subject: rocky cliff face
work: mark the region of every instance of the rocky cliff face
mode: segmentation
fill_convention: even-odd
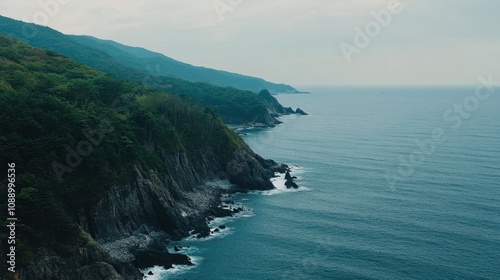
[[[284,107],[278,102],[276,98],[274,98],[268,90],[263,90],[258,93],[258,94],[261,99],[266,105],[268,108],[271,114],[275,116],[291,114],[295,113],[293,109],[292,108]]]
[[[56,279],[61,280],[78,280],[99,279],[122,280],[131,280],[142,279],[142,273],[129,262],[123,262],[111,257],[109,253],[92,240],[90,236],[86,235],[85,236],[89,242],[86,246],[78,248],[73,254],[65,256],[60,256],[50,249],[46,248],[39,250],[36,260],[33,264],[22,269],[20,273],[16,275],[19,279],[48,280]]]
[[[295,110],[289,107],[282,106],[279,102],[269,91],[264,89],[259,92],[258,95],[259,98],[267,108],[267,111],[263,113],[258,115],[255,119],[250,121],[237,115],[227,115],[223,116],[224,122],[228,124],[239,124],[243,127],[274,127],[282,122],[277,119],[277,117],[284,115],[298,114],[299,115],[308,115],[302,109],[298,108]]]
[[[276,115],[271,112],[273,111],[268,108],[265,112],[256,116],[253,120],[249,120],[240,116],[236,115],[228,115],[222,117],[224,123],[229,124],[235,124],[243,126],[258,127],[274,127],[281,122],[275,118],[279,115]]]
[[[142,279],[142,275],[132,264],[136,256],[135,251],[161,247],[169,240],[179,239],[188,235],[190,231],[207,227],[206,217],[220,204],[220,195],[227,191],[231,183],[241,189],[265,190],[273,188],[270,179],[276,171],[283,171],[286,167],[269,160],[265,160],[251,151],[248,147],[244,146],[236,151],[231,159],[226,162],[220,161],[220,157],[209,151],[202,154],[191,155],[180,153],[170,155],[159,149],[155,150],[170,169],[170,174],[165,174],[152,170],[141,170],[135,168],[136,179],[128,184],[113,186],[98,203],[89,209],[80,209],[76,218],[89,243],[68,257],[58,256],[48,249],[40,250],[36,263],[21,270],[19,279]]]
[[[268,109],[270,114],[275,117],[282,115],[298,114],[303,115],[307,115],[306,113],[299,108],[295,111],[292,108],[288,107],[284,107],[280,104],[276,98],[272,96],[270,92],[267,90],[261,90],[258,95],[263,102],[264,102]]]

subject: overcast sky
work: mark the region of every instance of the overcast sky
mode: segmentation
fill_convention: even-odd
[[[493,75],[494,79],[500,80],[500,1],[494,0],[331,0],[142,0],[133,1],[113,0],[25,0],[0,0],[0,14],[16,19],[44,24],[67,34],[84,34],[156,51],[183,62],[260,77],[274,82],[290,84],[294,86],[313,85],[430,84],[476,84],[479,76]],[[59,3],[44,10],[40,3]],[[375,13],[381,15],[377,23]]]

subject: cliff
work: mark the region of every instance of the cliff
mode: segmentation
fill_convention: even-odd
[[[225,166],[218,164],[215,160],[218,156],[211,152],[190,156],[183,153],[164,157],[164,163],[174,171],[170,176],[154,170],[144,174],[135,167],[136,179],[130,184],[113,186],[98,203],[86,211],[81,210],[78,216],[78,222],[82,229],[87,232],[98,242],[102,244],[133,236],[138,236],[154,232],[163,232],[173,239],[178,239],[187,236],[190,231],[200,227],[206,226],[205,219],[209,214],[210,210],[220,205],[220,195],[224,192],[232,190],[224,180],[233,183],[238,187],[243,189],[266,190],[274,188],[269,180],[279,166],[271,161],[264,161],[246,147],[235,152],[233,158],[227,162]]]
[[[289,107],[285,107],[280,104],[276,98],[272,96],[270,92],[267,90],[261,90],[258,94],[259,98],[263,101],[266,106],[267,107],[270,114],[275,117],[283,115],[297,114],[302,115],[308,115],[304,111],[299,108],[297,110],[293,110],[293,109]]]
[[[1,279],[24,279],[29,280],[48,279],[143,279],[136,266],[152,263],[168,267],[173,263],[188,263],[187,257],[164,252],[164,247],[169,240],[177,240],[186,236],[192,231],[203,236],[207,231],[207,217],[232,214],[220,210],[221,194],[241,190],[265,190],[274,188],[269,179],[278,171],[283,172],[287,168],[257,155],[211,111],[194,106],[180,96],[142,87],[136,83],[121,81],[73,61],[56,53],[34,48],[11,38],[0,36],[0,132],[0,166],[7,166],[8,161],[16,163],[16,247],[16,273],[7,273]],[[6,273],[6,245],[3,239],[0,251],[0,272]],[[0,196],[7,197],[7,180],[1,179],[0,184]],[[0,178],[7,178],[6,169],[1,168]],[[0,208],[7,209],[6,200],[0,200]],[[0,222],[7,220],[3,211]]]
[[[264,190],[274,188],[269,180],[275,171],[282,171],[283,166],[271,161],[262,159],[245,147],[234,153],[234,157],[223,166],[212,160],[218,156],[210,152],[192,156],[181,153],[164,157],[165,163],[175,171],[171,177],[156,171],[151,171],[146,176],[135,167],[136,178],[134,182],[124,185],[116,185],[106,192],[97,204],[87,209],[80,209],[77,221],[88,243],[71,254],[62,256],[47,248],[40,248],[37,253],[36,261],[29,265],[22,267],[18,275],[20,279],[59,279],[64,280],[85,279],[143,279],[138,269],[133,265],[138,249],[158,249],[165,245],[168,240],[179,239],[188,235],[191,230],[197,230],[207,226],[207,218],[220,203],[221,193],[237,190],[233,188]],[[224,180],[235,183],[234,187],[228,188]]]

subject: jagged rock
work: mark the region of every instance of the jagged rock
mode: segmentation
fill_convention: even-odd
[[[149,271],[148,274],[149,275],[151,276],[155,274],[151,271]]]
[[[288,107],[284,107],[280,104],[276,98],[272,96],[270,92],[267,90],[261,90],[258,95],[268,108],[268,109],[273,116],[288,115],[293,114],[295,113],[293,109]]]
[[[220,156],[213,151],[197,154],[178,153],[173,155],[159,147],[153,147],[165,165],[171,170],[170,174],[136,168],[131,169],[135,174],[135,180],[125,184],[112,186],[104,194],[98,203],[89,208],[79,210],[75,221],[81,228],[84,233],[88,233],[93,245],[82,249],[83,254],[77,253],[65,258],[60,257],[54,252],[49,250],[35,256],[38,261],[21,268],[21,279],[50,279],[73,280],[75,275],[84,275],[80,279],[125,279],[129,280],[142,279],[143,275],[133,264],[136,249],[142,250],[150,248],[148,244],[159,239],[151,232],[163,232],[173,240],[180,240],[189,235],[191,229],[195,229],[194,234],[200,238],[209,236],[211,230],[207,225],[207,218],[226,216],[243,211],[243,208],[225,209],[217,207],[221,202],[221,193],[228,192],[219,185],[208,183],[221,176],[237,186],[239,191],[254,190],[267,190],[275,188],[269,179],[273,177],[275,172],[285,169],[286,165],[280,165],[271,160],[266,160],[255,154],[248,146],[244,145],[224,162],[220,162]],[[156,263],[160,260],[171,260],[180,263],[187,263],[186,256],[163,253],[159,255],[140,253],[139,258],[143,264]],[[102,249],[105,244],[107,252]],[[137,236],[141,238],[131,238]]]
[[[298,109],[294,112],[297,114],[302,115],[309,115],[301,109],[300,108],[296,108]]]
[[[135,253],[135,259],[133,262],[136,267],[143,269],[155,266],[161,266],[167,269],[172,268],[174,264],[179,265],[187,265],[191,266],[194,265],[189,257],[185,255],[179,254],[174,254],[170,253],[166,250],[162,250],[150,249],[146,250],[139,251]]]
[[[293,188],[298,189],[299,187],[295,182],[291,181],[286,181],[285,184],[286,187],[289,188]]]
[[[222,229],[220,230],[226,229],[226,225],[221,225],[220,224],[219,229]]]
[[[181,247],[179,246],[175,246],[174,249],[174,251],[178,252],[181,251]]]
[[[210,235],[210,228],[205,223],[205,225],[198,227],[200,228],[195,229],[194,234],[197,234],[196,237],[197,238],[199,239],[207,237]]]
[[[286,179],[285,186],[288,188],[296,188],[296,189],[300,187],[293,181],[294,177],[291,176],[289,171],[287,171],[285,175],[285,181]]]
[[[141,280],[143,276],[141,272],[129,262],[121,262],[111,257],[108,252],[95,245],[95,241],[92,241],[89,236],[84,234],[83,238],[88,239],[88,244],[80,247],[78,253],[63,257],[58,256],[55,252],[50,249],[44,248],[40,249],[36,254],[35,258],[37,261],[20,268],[20,279],[48,279],[71,280],[100,279],[123,280]]]
[[[223,217],[227,217],[232,215],[232,213],[233,213],[231,209],[219,208],[212,209],[208,212],[212,215],[219,218]]]
[[[119,275],[115,268],[111,264],[103,262],[96,262],[92,264],[82,267],[77,270],[78,279],[104,279],[119,280],[124,279],[124,275]]]
[[[268,180],[274,176],[273,168],[279,165],[275,162],[270,160],[266,160],[256,154],[247,147],[234,153],[234,158],[227,163],[228,177],[229,181],[243,189],[250,190],[267,190],[274,189],[273,184]]]

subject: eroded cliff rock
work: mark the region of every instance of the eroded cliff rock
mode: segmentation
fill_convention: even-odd
[[[307,113],[303,111],[303,110],[299,108],[295,111],[291,108],[282,106],[275,97],[274,98],[268,90],[263,90],[258,93],[258,94],[260,98],[266,105],[271,116],[276,117],[283,115],[299,114],[300,115],[307,115]]]
[[[135,180],[127,184],[112,186],[95,206],[85,209],[80,209],[76,218],[89,243],[68,257],[62,257],[47,249],[40,250],[37,262],[21,270],[21,279],[142,279],[142,275],[133,264],[140,251],[142,260],[145,252],[160,252],[169,240],[180,239],[187,236],[191,230],[208,229],[207,217],[212,215],[220,204],[222,193],[238,190],[266,190],[274,188],[270,180],[276,171],[286,170],[286,166],[277,164],[271,160],[266,160],[256,154],[245,145],[234,153],[231,159],[225,162],[221,161],[219,156],[209,151],[203,154],[192,154],[178,153],[170,156],[159,148],[156,152],[169,168],[169,175],[153,170],[142,170],[134,166]],[[165,262],[165,255],[157,259]],[[147,258],[148,264],[152,258]]]

